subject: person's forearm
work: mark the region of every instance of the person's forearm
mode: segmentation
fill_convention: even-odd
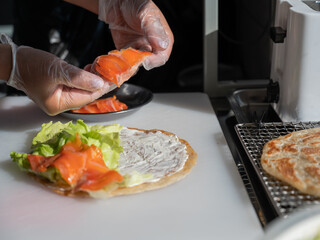
[[[65,1],[75,5],[79,6],[92,12],[96,14],[98,14],[99,5],[99,1],[97,0],[89,0],[91,1],[85,0],[65,0]]]
[[[12,67],[12,57],[11,46],[8,44],[0,44],[0,80],[3,80],[8,81],[9,79]]]

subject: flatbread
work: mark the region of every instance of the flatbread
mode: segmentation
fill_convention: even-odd
[[[189,173],[196,163],[197,159],[197,154],[186,140],[178,138],[179,141],[186,146],[186,149],[188,157],[182,169],[179,171],[168,176],[166,176],[155,182],[148,182],[140,184],[135,186],[129,187],[120,187],[116,184],[110,185],[108,191],[108,197],[132,194],[153,190],[165,187],[178,181],[182,179]],[[53,183],[36,175],[32,175],[35,179],[51,190],[59,194],[72,197],[87,197],[91,196],[86,192],[80,191],[75,192],[70,189],[68,185],[61,183]],[[167,135],[175,135],[175,134],[162,130],[155,129],[151,130],[146,130],[131,128],[139,131],[143,131],[146,133],[159,131]]]
[[[261,163],[264,170],[271,175],[289,184],[304,193],[313,195],[320,196],[320,128],[312,128],[314,129],[309,129],[293,132],[289,134],[270,141],[264,146],[261,158]]]

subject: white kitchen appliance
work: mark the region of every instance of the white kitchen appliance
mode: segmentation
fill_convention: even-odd
[[[284,0],[277,0],[274,26],[278,28],[283,35],[283,42],[273,44],[271,72],[271,80],[279,82],[280,88],[279,101],[275,105],[275,109],[283,121],[320,121],[320,25],[320,1]]]
[[[279,84],[279,95],[271,100],[272,102],[278,100],[273,106],[282,121],[320,121],[320,65],[319,61],[320,57],[320,0],[271,0],[271,11],[269,27],[271,31],[266,32],[266,40],[263,45],[266,50],[271,51],[269,79],[258,79],[254,80],[250,79],[231,79],[227,81],[221,81],[218,76],[218,65],[220,64],[217,59],[218,52],[223,55],[227,49],[221,49],[221,42],[223,38],[218,38],[221,31],[218,26],[219,4],[222,4],[217,0],[205,0],[205,27],[204,50],[204,90],[212,97],[224,97],[236,90],[243,89],[266,87],[270,79]],[[243,26],[236,31],[240,32],[248,30],[253,32],[252,26]],[[239,8],[245,6],[249,8],[249,2],[245,1],[241,1],[237,6]],[[241,19],[247,15],[254,14],[256,9],[251,9],[251,13],[244,12],[237,20]],[[266,55],[261,55],[261,58],[270,58]],[[261,31],[258,29],[255,33],[258,35]],[[270,9],[264,9],[266,13]],[[219,24],[225,26],[225,22]],[[251,68],[256,67],[252,64]]]
[[[319,204],[319,198],[301,193],[284,183],[266,175],[260,164],[262,149],[266,142],[291,132],[320,126],[320,83],[320,66],[317,61],[320,56],[320,1],[284,0],[262,0],[258,1],[238,0],[231,1],[215,0],[205,0],[204,62],[204,91],[210,96],[224,134],[253,206],[262,225],[266,226],[280,216],[286,217],[297,209],[304,205]],[[251,70],[260,65],[255,62],[271,63],[265,65],[268,70],[267,74],[260,74],[261,78],[251,78],[247,73],[235,78],[224,78],[219,75],[222,64],[234,63],[218,57],[228,55],[232,56],[228,60],[233,60],[240,70]],[[255,51],[263,53],[254,55]],[[250,59],[250,64],[244,66]],[[228,68],[230,72],[235,68]],[[261,7],[263,4],[268,7]]]

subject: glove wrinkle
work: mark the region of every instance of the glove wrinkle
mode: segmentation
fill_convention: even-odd
[[[117,49],[132,47],[139,50],[149,51],[153,53],[153,55],[149,57],[148,63],[144,64],[149,69],[160,66],[166,63],[171,53],[174,39],[170,27],[158,7],[150,0],[99,0],[99,19],[108,24],[111,32],[114,43]]]

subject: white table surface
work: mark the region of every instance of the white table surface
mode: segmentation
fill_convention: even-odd
[[[31,144],[31,140],[39,129],[42,123],[53,121],[66,122],[70,120],[59,116],[53,117],[47,116],[30,100],[26,97],[4,97],[0,98],[0,238],[5,239],[42,239],[153,239],[193,239],[244,239],[248,240],[261,238],[263,231],[249,199],[207,95],[202,93],[169,93],[167,94],[155,94],[153,101],[132,114],[116,121],[124,126],[151,129],[155,128],[169,131],[188,141],[198,154],[198,160],[197,164],[188,176],[179,182],[162,189],[128,196],[117,197],[106,200],[84,199],[78,199],[61,196],[49,191],[22,172],[18,168],[11,160],[9,155],[11,151],[28,152]],[[115,123],[106,121],[102,124]],[[96,123],[87,123],[91,125]]]

